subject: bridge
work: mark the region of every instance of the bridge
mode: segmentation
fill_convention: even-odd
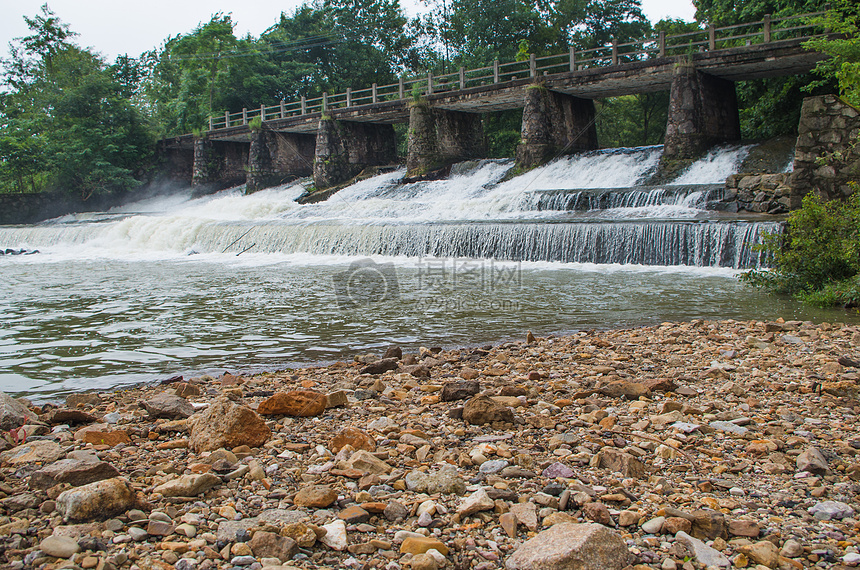
[[[368,167],[397,163],[394,123],[409,123],[407,166],[408,177],[424,176],[459,161],[485,157],[486,149],[481,117],[484,113],[523,108],[521,141],[517,149],[517,165],[528,169],[561,154],[598,149],[594,99],[659,91],[671,92],[663,158],[664,163],[695,160],[712,146],[741,139],[735,82],[809,72],[824,55],[804,49],[803,42],[824,34],[811,23],[821,12],[741,24],[674,35],[664,34],[633,42],[540,57],[531,54],[528,60],[503,63],[436,76],[401,78],[397,83],[322,96],[211,117],[208,130],[201,136],[186,135],[162,140],[160,147],[174,176],[191,180],[192,185],[224,186],[245,183],[248,193],[312,173],[317,189],[325,189],[348,182]]]

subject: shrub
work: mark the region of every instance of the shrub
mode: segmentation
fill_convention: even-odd
[[[804,301],[818,305],[833,305],[855,306],[859,287],[857,277],[860,273],[860,189],[855,189],[853,195],[846,201],[823,202],[817,195],[809,194],[804,198],[802,208],[793,212],[789,216],[785,233],[767,235],[761,249],[768,255],[773,267],[769,270],[753,270],[743,273],[739,278],[749,284],[778,293],[790,294]]]

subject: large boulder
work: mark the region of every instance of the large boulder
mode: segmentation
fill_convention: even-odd
[[[30,463],[37,463],[48,464],[54,462],[62,455],[62,451],[60,447],[56,442],[44,440],[37,440],[29,443],[22,444],[0,454],[0,463],[12,465],[20,465]]]
[[[325,394],[309,390],[298,390],[285,393],[277,393],[260,403],[256,412],[262,415],[285,415],[301,417],[310,417],[322,414],[327,406],[328,400]]]
[[[106,424],[93,424],[77,430],[74,434],[74,438],[85,443],[90,443],[94,445],[106,445],[112,447],[124,443],[130,443],[131,439],[128,433],[124,430],[116,430],[112,429]]]
[[[145,401],[141,404],[149,414],[151,418],[162,418],[174,420],[187,418],[194,414],[194,407],[185,399],[176,395],[165,393],[160,393]]]
[[[522,545],[506,562],[506,569],[511,570],[620,570],[628,565],[628,550],[625,542],[618,533],[602,525],[591,523],[587,524],[559,523],[540,533]]]
[[[264,531],[258,531],[254,533],[249,545],[252,551],[257,558],[278,558],[282,563],[292,559],[298,552],[298,545],[296,541],[291,538],[270,532]]]
[[[156,487],[154,491],[165,497],[194,497],[211,489],[222,482],[218,476],[210,473],[205,473],[201,474],[194,474],[184,475],[166,482]]]
[[[465,381],[449,382],[444,385],[441,394],[441,401],[455,401],[470,398],[476,395],[480,392],[480,382],[473,380],[463,380]]]
[[[509,408],[498,403],[487,396],[482,395],[472,398],[465,403],[462,416],[464,421],[469,424],[476,425],[482,425],[497,422],[514,423],[514,414]]]
[[[360,374],[368,374],[377,375],[382,374],[388,371],[395,370],[399,367],[398,360],[397,358],[386,358],[370,363],[360,370]]]
[[[459,474],[456,467],[452,465],[444,465],[438,471],[426,473],[421,471],[412,471],[406,475],[405,482],[408,489],[415,492],[433,494],[439,493],[446,494],[454,494],[463,495],[466,490],[466,482]]]
[[[336,501],[338,496],[337,492],[327,485],[311,485],[301,488],[294,498],[294,504],[299,507],[317,508],[317,509],[329,507]]]
[[[271,431],[263,419],[248,407],[236,404],[225,398],[219,398],[209,406],[205,412],[194,422],[189,442],[189,446],[196,452],[214,451],[222,448],[231,449],[243,445],[251,447],[261,447],[271,436]]]
[[[55,485],[62,483],[67,483],[75,487],[107,479],[118,477],[120,473],[114,466],[107,462],[97,460],[63,459],[46,466],[32,474],[29,481],[30,489],[46,490]]]
[[[620,474],[624,477],[629,478],[640,479],[646,475],[647,471],[647,466],[632,455],[614,448],[606,447],[600,451],[600,467],[609,469]]]
[[[66,490],[57,497],[56,504],[56,510],[68,521],[87,521],[108,518],[136,506],[136,494],[130,482],[122,477],[117,477]]]
[[[38,420],[38,416],[32,412],[20,401],[0,391],[0,430],[5,431],[17,428],[25,424]]]
[[[356,450],[365,450],[371,452],[376,451],[376,443],[373,437],[359,429],[352,427],[346,427],[331,439],[329,445],[329,449],[334,453],[339,452],[344,446],[349,445]]]

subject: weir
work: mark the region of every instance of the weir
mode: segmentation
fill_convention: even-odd
[[[491,259],[502,261],[745,268],[758,266],[764,261],[752,246],[761,241],[765,232],[779,231],[779,222],[760,216],[724,218],[715,208],[722,196],[720,181],[736,171],[748,147],[724,148],[716,159],[703,159],[676,184],[641,186],[659,166],[660,147],[591,152],[563,158],[510,180],[504,179],[515,163],[511,160],[483,160],[455,165],[449,179],[403,183],[404,170],[380,174],[342,189],[337,196],[316,204],[302,205],[294,202],[305,189],[298,183],[243,196],[239,189],[160,208],[143,203],[80,219],[20,228],[0,228],[0,244],[51,253],[52,247],[101,255],[103,249],[173,256],[190,254],[242,255],[250,249],[254,255],[371,256]],[[338,124],[331,122],[332,134],[339,137]]]

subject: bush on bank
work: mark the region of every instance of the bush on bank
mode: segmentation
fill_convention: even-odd
[[[860,185],[855,185],[855,191],[847,201],[824,202],[812,192],[804,198],[802,207],[790,214],[784,233],[769,234],[760,249],[768,255],[772,268],[768,270],[750,270],[740,276],[741,280],[754,286],[776,293],[792,295],[804,302],[823,307],[842,306],[848,308],[860,308]]]

